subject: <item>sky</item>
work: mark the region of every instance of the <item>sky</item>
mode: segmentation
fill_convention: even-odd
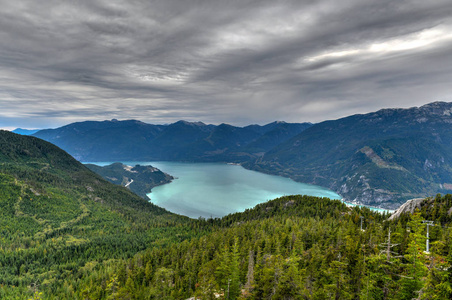
[[[86,0],[70,1],[0,0],[0,128],[51,128],[83,120],[135,119],[154,124],[170,123],[178,120],[197,121],[214,124],[227,123],[234,125],[264,124],[277,120],[289,122],[318,122],[381,109],[419,106],[436,101],[452,102],[452,1],[448,0],[299,0],[295,1],[253,0],[180,0],[144,1]]]

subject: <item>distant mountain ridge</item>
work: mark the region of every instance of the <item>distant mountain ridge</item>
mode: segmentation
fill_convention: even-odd
[[[374,113],[355,115],[337,120],[318,123],[291,139],[269,151],[263,156],[252,163],[248,163],[247,167],[260,171],[287,176],[299,181],[324,186],[336,191],[346,199],[372,205],[394,208],[408,199],[433,195],[437,193],[446,193],[452,191],[452,103],[435,102],[423,106],[406,109],[383,109]]]
[[[31,135],[39,131],[39,129],[27,129],[17,128],[12,131],[12,132],[17,134],[24,135]]]
[[[264,126],[254,125],[243,127],[238,127],[226,124],[214,125],[207,125],[201,122],[192,122],[180,121],[167,125],[153,125],[134,120],[121,121],[114,120],[100,122],[90,121],[74,123],[55,129],[42,130],[32,135],[55,144],[72,155],[77,159],[83,161],[145,161],[160,160],[241,162],[256,158],[275,146],[291,138],[312,125],[311,123],[296,123],[274,122]]]

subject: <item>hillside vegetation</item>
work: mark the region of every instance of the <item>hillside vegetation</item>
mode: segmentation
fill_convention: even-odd
[[[448,299],[452,296],[452,255],[451,216],[446,212],[452,205],[452,195],[425,200],[422,210],[412,215],[405,215],[392,222],[384,221],[388,217],[364,208],[347,208],[341,201],[305,196],[288,196],[259,205],[255,208],[223,218],[194,221],[198,230],[203,230],[205,235],[163,247],[150,247],[131,258],[103,264],[93,264],[80,272],[78,281],[70,281],[70,289],[59,296],[71,299],[187,299],[192,296],[201,299]],[[426,246],[424,219],[435,220],[435,226],[430,227],[430,252],[425,254]],[[359,217],[364,217],[362,231]]]
[[[50,294],[60,291],[69,277],[75,278],[80,271],[89,264],[101,264],[112,260],[130,257],[139,251],[155,245],[163,245],[186,238],[188,218],[172,214],[148,202],[124,188],[111,184],[92,172],[56,146],[36,138],[21,136],[0,130],[0,284],[9,287],[16,287],[25,295],[39,285],[39,290],[45,290]],[[190,231],[189,236],[197,235]],[[2,292],[0,298],[4,299]]]

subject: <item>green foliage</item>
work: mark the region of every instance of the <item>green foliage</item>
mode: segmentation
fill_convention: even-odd
[[[424,277],[427,275],[427,270],[424,250],[425,252],[425,244],[424,227],[422,223],[423,220],[419,213],[412,214],[411,220],[407,223],[410,229],[409,242],[405,256],[405,263],[404,267],[406,275],[401,280],[401,289],[399,292],[399,299],[411,299],[416,298],[423,286]]]
[[[135,293],[140,291],[152,299],[185,299],[195,295],[204,299],[311,299],[407,299],[421,294],[428,299],[427,295],[450,295],[448,271],[450,251],[450,233],[449,229],[439,227],[440,234],[431,239],[434,267],[430,268],[428,255],[423,253],[425,242],[425,227],[419,214],[392,222],[385,221],[385,216],[366,209],[348,208],[338,201],[306,196],[288,196],[265,203],[243,213],[230,215],[222,219],[197,221],[199,228],[211,227],[212,231],[206,235],[159,249],[153,248],[137,254],[131,259],[118,263],[111,273],[116,274],[122,272],[128,274],[119,279],[119,286],[125,286],[127,282],[135,282]],[[390,228],[392,233],[389,261],[386,254],[387,234]],[[90,275],[88,283],[101,284],[102,279]],[[365,216],[365,230],[360,231],[360,216]],[[313,208],[323,207],[327,213],[319,212]],[[251,286],[247,286],[252,270]],[[167,275],[163,280],[162,273]]]

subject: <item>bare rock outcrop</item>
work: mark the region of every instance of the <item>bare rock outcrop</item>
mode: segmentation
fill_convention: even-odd
[[[418,198],[414,199],[408,200],[396,210],[394,212],[388,219],[389,220],[394,220],[398,218],[401,215],[405,213],[410,213],[410,214],[414,213],[415,209],[417,208],[421,209],[421,203],[426,199],[424,198]]]

